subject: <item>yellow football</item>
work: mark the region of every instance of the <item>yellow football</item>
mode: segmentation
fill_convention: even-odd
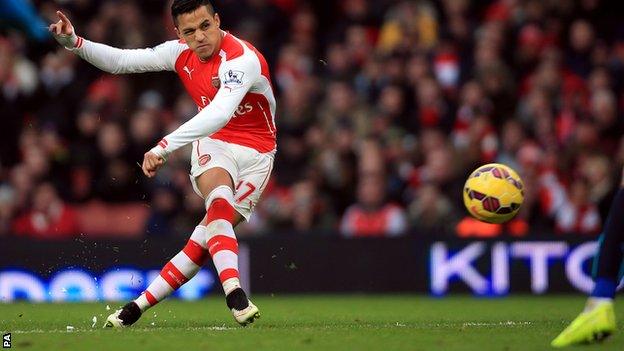
[[[469,176],[465,183],[463,191],[463,198],[465,206],[469,213],[476,218],[482,221],[490,223],[503,223],[512,219],[518,212],[524,200],[523,183],[517,172],[504,164],[491,163],[479,167]]]

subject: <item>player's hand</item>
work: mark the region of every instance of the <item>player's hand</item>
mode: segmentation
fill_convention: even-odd
[[[73,48],[78,40],[77,34],[76,36],[73,26],[67,17],[60,11],[56,11],[57,16],[59,17],[59,21],[55,23],[49,24],[49,30],[56,40],[60,44],[66,48]]]
[[[164,159],[149,151],[144,154],[144,158],[142,166],[142,169],[145,175],[150,178],[155,176],[157,171],[164,163]]]

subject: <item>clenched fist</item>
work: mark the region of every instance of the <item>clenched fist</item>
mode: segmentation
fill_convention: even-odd
[[[152,152],[150,150],[144,154],[144,159],[142,165],[142,169],[145,175],[150,178],[155,176],[158,170],[164,163],[164,159],[158,156]]]

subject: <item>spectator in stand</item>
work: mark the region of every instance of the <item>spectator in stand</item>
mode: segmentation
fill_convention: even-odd
[[[368,135],[371,130],[370,122],[371,114],[367,104],[359,102],[352,88],[346,80],[337,80],[329,83],[326,89],[325,100],[318,111],[323,130],[329,132],[335,130],[340,126],[349,125],[355,133],[357,137],[362,138]]]
[[[566,54],[567,61],[566,64],[573,72],[585,78],[589,75],[591,68],[591,56],[595,38],[593,26],[586,21],[587,20],[578,19],[571,24],[569,32],[569,48]]]
[[[415,196],[414,200],[410,205],[408,209],[408,215],[412,226],[416,228],[423,229],[429,233],[439,235],[443,233],[449,233],[453,231],[454,225],[457,221],[459,216],[459,212],[455,207],[452,201],[441,192],[438,187],[432,184],[426,184],[419,188]]]
[[[27,101],[32,96],[38,85],[37,68],[31,61],[20,52],[17,43],[0,36],[0,110],[5,118],[3,118],[3,128],[0,129],[0,138],[3,142],[2,148],[0,148],[0,165],[5,166],[14,166],[19,160],[18,141],[23,125],[22,119],[27,110]]]
[[[347,208],[339,229],[344,237],[352,237],[391,236],[389,237],[404,235],[407,229],[407,222],[404,210],[395,204],[389,203],[385,198],[385,187],[383,174],[360,174],[361,179],[358,184],[358,202]]]
[[[13,218],[15,210],[15,191],[8,185],[0,185],[0,236],[4,236],[11,233],[11,222]]]
[[[96,181],[95,190],[98,197],[106,201],[115,202],[129,201],[140,198],[142,190],[138,181],[139,174],[135,171],[137,167],[127,155],[128,144],[127,137],[121,125],[112,121],[103,125],[98,132],[99,163],[103,166],[100,171],[96,173]]]
[[[555,222],[555,226],[557,233],[564,234],[581,234],[591,236],[597,235],[600,231],[602,222],[596,205],[590,202],[588,184],[586,180],[579,178],[572,183],[569,196],[556,213]]]
[[[55,188],[49,183],[42,183],[35,188],[31,207],[13,221],[13,231],[18,235],[44,239],[60,239],[69,238],[79,234],[80,229],[78,225],[76,213],[74,209],[63,202],[60,198]]]
[[[407,220],[405,212],[401,207],[391,202],[387,197],[387,184],[384,172],[384,167],[380,144],[373,139],[369,139],[362,144],[359,151],[359,177],[357,189],[357,202],[347,208],[340,224],[340,230],[343,236],[348,237],[381,236],[397,236],[405,234],[407,227]]]
[[[174,223],[174,219],[176,212],[176,210],[179,206],[178,196],[172,188],[165,186],[159,186],[154,191],[152,202],[151,211],[146,224],[145,232],[150,236],[167,236],[175,232]]]
[[[264,200],[271,203],[271,207],[277,201],[281,202],[280,208],[273,208],[270,224],[274,227],[283,228],[295,228],[299,231],[303,232],[320,231],[318,232],[332,230],[335,222],[335,217],[333,209],[326,198],[322,197],[314,181],[309,179],[305,179],[295,183],[289,190],[291,191],[281,193],[280,196],[271,196]],[[261,223],[252,223],[253,225],[257,226]]]
[[[614,195],[615,180],[612,178],[612,174],[617,173],[612,170],[611,161],[606,156],[599,154],[593,154],[582,158],[579,163],[578,167],[579,171],[579,176],[587,180],[589,188],[589,199],[591,203],[597,205],[601,218],[606,218]]]

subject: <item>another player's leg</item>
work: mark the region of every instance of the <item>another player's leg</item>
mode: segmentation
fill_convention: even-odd
[[[623,259],[622,246],[624,239],[624,181],[614,199],[607,218],[603,234],[599,241],[599,251],[593,263],[593,268],[595,280],[595,285],[583,311],[551,344],[555,347],[562,347],[575,344],[601,341],[616,330],[616,325],[613,302],[619,279],[619,272]]]
[[[208,258],[208,253],[206,243],[206,227],[202,225],[198,225],[195,229],[185,247],[164,266],[159,275],[138,298],[124,305],[122,309],[116,311],[109,316],[104,327],[120,327],[132,325],[139,319],[142,313],[164,299],[193,277],[197,273]]]
[[[258,308],[248,299],[246,294],[241,287],[238,266],[238,243],[233,228],[241,219],[240,214],[233,208],[234,198],[232,187],[224,185],[220,185],[213,188],[206,197],[207,217],[206,216],[207,245],[224,290],[226,297],[226,302],[235,319],[239,324],[244,325],[251,323],[260,316]],[[207,188],[206,182],[202,180],[204,173],[198,182],[200,189]]]

